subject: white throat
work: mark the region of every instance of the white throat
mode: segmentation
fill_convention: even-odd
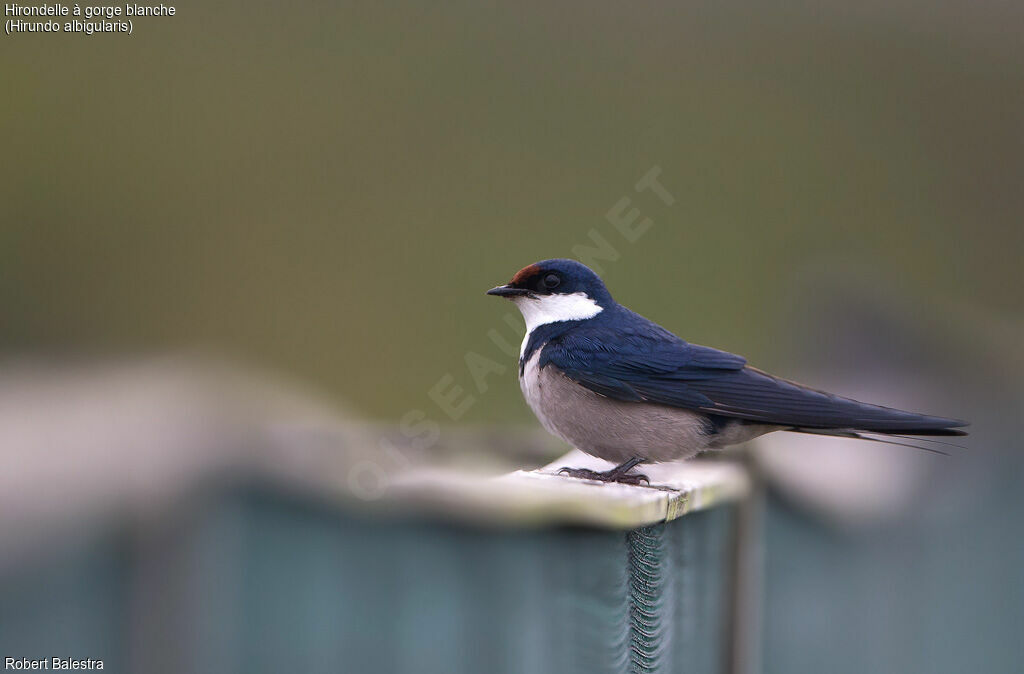
[[[526,333],[521,348],[521,358],[524,353],[532,332],[539,326],[551,323],[564,321],[589,319],[600,313],[604,309],[583,292],[568,294],[556,294],[532,297],[526,296],[516,297],[514,301],[524,317],[526,325]]]

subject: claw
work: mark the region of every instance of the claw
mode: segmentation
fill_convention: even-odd
[[[615,482],[637,486],[641,486],[643,484],[650,485],[650,480],[645,474],[623,474],[609,480]]]
[[[650,481],[647,475],[631,473],[614,469],[604,472],[600,472],[587,469],[580,469],[568,467],[562,467],[557,474],[564,474],[572,478],[593,480],[603,482],[614,482],[631,485],[638,486],[644,483],[650,486]]]

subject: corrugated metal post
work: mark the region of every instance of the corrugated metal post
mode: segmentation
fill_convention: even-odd
[[[659,670],[664,647],[665,631],[663,624],[665,617],[665,582],[663,566],[665,557],[664,524],[632,530],[627,534],[629,558],[630,588],[630,673],[647,674]]]

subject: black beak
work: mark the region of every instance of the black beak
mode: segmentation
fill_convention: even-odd
[[[529,291],[525,289],[517,288],[507,285],[502,285],[488,290],[486,294],[505,297],[512,297],[526,295]]]

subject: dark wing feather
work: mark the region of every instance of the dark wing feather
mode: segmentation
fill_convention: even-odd
[[[865,403],[809,388],[768,374],[748,366],[742,357],[712,348],[687,343],[656,325],[637,316],[643,322],[629,321],[634,327],[600,326],[576,329],[549,342],[541,354],[540,366],[553,364],[577,383],[604,396],[628,402],[648,402],[696,410],[759,423],[810,429],[849,429],[923,435],[962,435],[953,427],[966,425],[956,420],[928,416]]]

